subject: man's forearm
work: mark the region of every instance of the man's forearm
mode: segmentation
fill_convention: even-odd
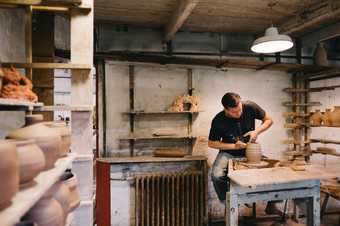
[[[270,119],[265,120],[258,128],[256,128],[255,132],[256,130],[257,134],[260,134],[270,128],[273,123],[274,122]]]
[[[238,149],[234,143],[225,143],[218,141],[208,141],[208,146],[211,148],[222,150],[238,150]]]

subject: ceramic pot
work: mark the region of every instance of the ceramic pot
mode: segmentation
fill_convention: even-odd
[[[29,114],[25,115],[25,126],[27,126],[42,122],[43,122],[43,115],[41,114]]]
[[[63,211],[61,206],[54,198],[48,197],[43,197],[23,218],[24,220],[28,220],[36,222],[39,226],[63,226],[64,222],[64,218]]]
[[[53,198],[54,198],[59,202],[62,207],[64,214],[66,217],[69,212],[71,201],[71,193],[68,186],[62,181],[58,181],[54,186],[55,186],[55,191],[53,194]]]
[[[56,121],[54,122],[45,122],[44,124],[50,128],[51,128],[58,132],[61,137],[61,146],[59,156],[62,157],[66,156],[69,153],[71,144],[71,132],[70,127],[64,122],[60,121]]]
[[[318,66],[329,66],[329,61],[328,63],[326,48],[325,50],[324,43],[319,42],[314,52],[314,64]]]
[[[332,124],[330,125],[335,126],[340,126],[340,106],[334,106],[334,109],[331,113],[330,111],[329,118]]]
[[[249,164],[250,163],[255,164],[255,163],[259,163],[261,162],[262,154],[261,148],[260,144],[256,143],[248,143],[247,145],[246,152],[246,156]]]
[[[78,190],[78,181],[76,175],[75,175],[70,172],[66,172],[62,177],[62,179],[67,187],[69,188],[70,192],[70,203],[69,212],[71,212],[75,209],[80,205],[80,196]]]
[[[310,118],[310,121],[311,125],[316,126],[320,126],[322,121],[323,116],[321,112],[320,113],[320,109],[317,110],[313,113],[312,114]]]
[[[327,110],[323,113],[322,118],[322,124],[326,126],[331,126],[332,124],[330,117],[331,111],[331,109],[325,109]]]
[[[32,184],[33,180],[40,172],[44,170],[45,166],[45,159],[44,155],[42,151],[36,144],[33,140],[9,140],[12,142],[16,145],[19,158],[20,176],[19,175],[20,181],[20,186],[22,187],[26,187]]]
[[[14,225],[17,226],[38,226],[35,222],[29,221],[24,221],[20,222]]]
[[[10,201],[15,194],[16,194],[19,189],[19,160],[15,145],[9,141],[0,140],[0,176],[1,180],[0,187],[0,210],[10,205]]]
[[[40,148],[43,152],[45,157],[45,170],[53,168],[55,163],[59,156],[60,149],[61,143],[61,138],[58,132],[48,127],[42,123],[39,123],[32,125],[15,130],[8,134],[7,138],[20,140],[25,139],[34,139],[36,143]]]

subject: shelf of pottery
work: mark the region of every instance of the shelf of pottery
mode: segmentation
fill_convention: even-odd
[[[340,141],[328,139],[311,138],[311,127],[340,127],[340,106],[334,106],[333,109],[330,108],[323,112],[319,109],[314,112],[310,112],[311,107],[315,107],[323,105],[319,102],[310,101],[310,92],[321,92],[325,90],[334,90],[340,86],[336,86],[318,87],[310,88],[310,82],[336,77],[340,75],[338,70],[330,69],[332,70],[322,71],[315,73],[298,73],[293,75],[292,80],[293,87],[284,89],[284,91],[290,94],[292,101],[283,103],[283,104],[289,108],[289,111],[284,113],[284,117],[286,117],[286,123],[284,127],[290,130],[289,132],[290,138],[284,141],[289,147],[286,153],[290,161],[294,163],[294,159],[298,159],[299,164],[302,164],[302,157],[306,157],[308,159],[312,153],[318,153],[334,155],[340,156],[339,155],[334,148],[322,147],[317,147],[315,151],[311,149],[311,143],[336,144],[340,144]]]
[[[92,111],[92,93],[91,78],[93,74],[93,10],[93,0],[67,0],[49,1],[52,5],[46,4],[40,5],[41,1],[19,1],[0,0],[0,7],[24,8],[26,28],[32,28],[32,12],[37,9],[44,11],[56,11],[69,14],[71,23],[71,63],[32,63],[32,35],[29,29],[25,29],[26,43],[26,56],[27,62],[22,63],[12,62],[1,63],[0,72],[0,111],[26,111],[25,123],[23,127],[7,132],[4,127],[0,129],[6,132],[6,138],[0,141],[0,176],[2,180],[0,186],[0,218],[1,226],[37,226],[60,226],[64,225],[81,226],[93,226],[93,182]],[[72,106],[45,106],[37,100],[37,96],[32,90],[32,69],[71,69],[72,77]],[[54,111],[61,110],[71,111],[71,126],[61,121],[45,122],[42,115],[31,113],[38,111]],[[17,68],[25,69],[24,76]]]

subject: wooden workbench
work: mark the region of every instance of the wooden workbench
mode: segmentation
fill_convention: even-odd
[[[231,181],[230,186],[230,190],[227,194],[226,203],[226,226],[238,226],[238,205],[246,203],[255,203],[259,201],[267,201],[284,200],[300,198],[304,198],[308,199],[307,225],[312,226],[320,226],[320,179],[327,179],[336,177],[340,174],[338,172],[330,170],[326,170],[319,166],[308,165],[306,171],[294,171],[287,167],[268,168],[260,169],[236,170],[237,171],[230,170],[228,176]]]

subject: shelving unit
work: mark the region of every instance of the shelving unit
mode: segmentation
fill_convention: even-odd
[[[129,69],[129,91],[130,111],[122,113],[129,115],[130,125],[130,134],[126,137],[122,137],[118,139],[122,141],[125,140],[129,140],[130,153],[130,157],[134,156],[135,142],[142,140],[151,140],[149,141],[158,140],[170,140],[168,139],[177,140],[181,139],[187,140],[189,147],[191,153],[192,153],[194,144],[196,137],[192,135],[192,129],[193,117],[197,116],[201,111],[194,112],[190,111],[177,112],[165,111],[136,111],[135,108],[135,73],[134,66],[130,64]],[[184,135],[163,136],[147,135],[136,135],[135,126],[135,121],[137,117],[147,116],[145,115],[187,115],[188,119],[187,129],[187,133]],[[194,91],[192,79],[192,69],[187,69],[187,75],[188,81],[187,83],[188,87],[187,89],[188,95],[192,96]]]
[[[20,191],[16,194],[12,200],[12,204],[7,208],[1,211],[0,212],[1,226],[12,226],[18,222],[19,222],[21,217],[47,192],[59,179],[61,175],[65,172],[65,170],[71,167],[76,155],[74,154],[69,154],[67,157],[61,158],[55,163],[55,167],[53,169],[40,173],[35,179],[36,184],[29,188]]]
[[[71,81],[72,92],[71,93],[71,106],[44,106],[44,103],[32,103],[23,101],[4,99],[0,98],[0,110],[5,111],[13,110],[28,111],[58,111],[62,110],[71,111],[72,117],[72,143],[71,147],[72,153],[68,157],[57,160],[56,167],[50,170],[40,173],[36,179],[37,184],[31,188],[19,191],[12,201],[13,204],[0,212],[1,225],[8,226],[12,226],[21,220],[20,219],[46,192],[58,179],[61,174],[68,168],[72,168],[72,172],[78,175],[79,184],[83,186],[82,191],[81,202],[86,204],[74,210],[73,214],[69,214],[66,224],[68,226],[93,226],[93,151],[92,138],[93,134],[92,117],[93,106],[92,87],[93,61],[93,0],[0,0],[0,8],[23,8],[25,16],[25,48],[26,62],[2,62],[0,66],[5,67],[24,68],[27,77],[32,80],[33,74],[33,69],[70,69],[72,74]],[[32,14],[34,11],[65,12],[70,16],[71,30],[71,63],[33,62],[32,49]],[[87,216],[81,218],[75,216]]]

